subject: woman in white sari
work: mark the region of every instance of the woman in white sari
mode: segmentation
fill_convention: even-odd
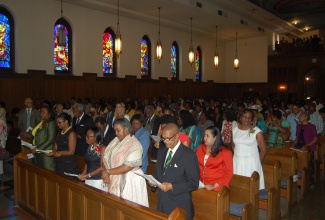
[[[133,129],[129,121],[124,118],[119,118],[114,121],[114,129],[116,134],[116,138],[112,140],[105,150],[103,160],[103,166],[102,177],[104,183],[108,184],[108,191],[112,194],[147,207],[148,207],[148,199],[146,182],[144,178],[135,173],[144,174],[140,168],[142,164],[142,147],[140,143],[134,135]]]

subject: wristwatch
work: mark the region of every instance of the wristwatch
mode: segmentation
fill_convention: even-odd
[[[88,178],[91,178],[91,176],[92,175],[88,174]]]

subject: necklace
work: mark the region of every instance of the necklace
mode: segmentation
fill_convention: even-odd
[[[62,129],[61,133],[63,136],[66,132],[67,134],[67,131],[68,131],[72,128],[70,127],[72,126],[68,127],[68,129],[66,129],[66,131],[63,131]]]

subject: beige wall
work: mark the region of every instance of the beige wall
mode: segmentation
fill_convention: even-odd
[[[1,4],[5,5],[12,13],[15,19],[16,45],[16,71],[20,73],[26,73],[28,69],[46,70],[47,74],[53,75],[53,25],[60,16],[60,2],[52,0],[1,0]],[[144,34],[148,35],[152,44],[152,78],[169,77],[170,59],[170,48],[173,41],[178,42],[180,51],[180,80],[195,79],[195,68],[188,63],[188,52],[190,36],[188,32],[165,27],[161,27],[161,38],[163,45],[163,60],[159,63],[155,58],[155,49],[158,28],[156,24],[151,24],[120,16],[120,23],[123,42],[123,52],[118,62],[118,77],[125,77],[125,75],[134,75],[140,78],[140,40]],[[240,68],[237,73],[233,70],[232,65],[234,53],[234,38],[226,42],[218,41],[220,65],[217,71],[213,65],[213,59],[215,43],[214,36],[204,36],[193,33],[193,46],[201,46],[203,53],[203,81],[212,80],[216,82],[265,82],[267,77],[267,37],[238,40],[238,52],[240,60]],[[116,15],[109,14],[64,3],[64,16],[69,22],[73,30],[73,74],[81,76],[83,72],[97,73],[98,76],[102,76],[102,50],[101,41],[103,31],[108,27],[116,28]]]

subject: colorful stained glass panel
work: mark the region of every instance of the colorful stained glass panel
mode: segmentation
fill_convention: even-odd
[[[149,74],[149,57],[148,46],[148,42],[144,39],[142,39],[141,42],[141,76],[148,76]]]
[[[69,43],[68,38],[68,30],[65,26],[61,24],[57,24],[54,28],[54,70],[57,71],[69,71],[69,52],[68,48]],[[58,43],[58,34],[59,28],[64,28],[65,34],[65,46],[59,46]]]
[[[195,55],[195,68],[196,80],[200,80],[200,62],[201,64],[200,55],[200,51],[198,50],[196,50]]]
[[[111,33],[104,33],[103,36],[103,43],[102,41],[103,47],[103,73],[106,75],[112,74],[114,73],[113,68],[114,67],[113,64],[114,64],[113,60],[114,52],[113,54],[114,48],[114,39]]]
[[[9,18],[2,14],[0,14],[0,68],[11,68],[11,64],[10,55],[11,51],[10,50],[10,28],[10,23]]]
[[[171,69],[170,76],[172,79],[177,77],[177,49],[175,45],[172,45],[171,50]]]

